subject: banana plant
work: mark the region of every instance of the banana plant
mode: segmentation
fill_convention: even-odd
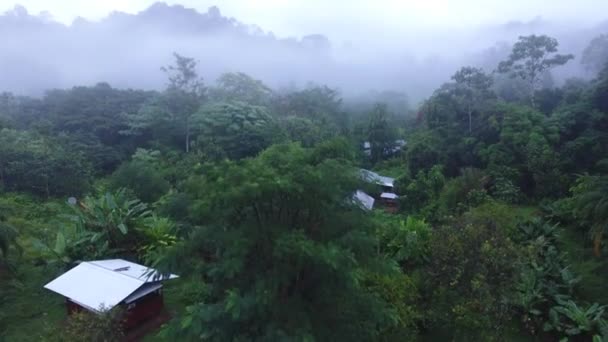
[[[107,192],[99,197],[87,197],[75,207],[75,214],[71,218],[81,230],[91,232],[91,242],[95,243],[99,241],[108,241],[111,249],[129,248],[129,235],[134,236],[137,232],[136,227],[142,224],[143,220],[151,215],[151,212],[146,204],[137,199],[133,199],[127,194],[126,190],[122,189],[114,193]]]
[[[603,339],[607,337],[606,335],[602,336],[606,331],[606,322],[604,318],[604,314],[606,307],[597,303],[587,306],[581,306],[570,300],[565,301],[560,301],[559,305],[552,308],[549,313],[549,321],[545,323],[544,331],[552,331],[554,330],[567,336],[577,336],[582,335],[595,336],[599,336]]]

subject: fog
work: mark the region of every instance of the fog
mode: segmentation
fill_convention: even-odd
[[[560,53],[571,53],[578,57],[592,38],[608,30],[608,2],[581,1],[573,11],[559,1],[530,1],[528,11],[520,0],[512,1],[512,8],[498,1],[493,11],[490,2],[485,2],[484,13],[470,12],[468,18],[463,10],[453,10],[457,1],[428,1],[436,6],[427,11],[428,18],[404,17],[405,24],[382,2],[364,2],[367,8],[338,1],[345,9],[343,15],[336,11],[341,5],[332,6],[331,11],[319,3],[296,1],[290,9],[289,2],[263,1],[265,12],[249,15],[234,5],[243,1],[226,1],[229,12],[243,15],[232,19],[221,6],[203,10],[180,5],[154,4],[146,9],[142,1],[135,1],[141,8],[128,8],[129,12],[106,12],[82,13],[91,19],[73,18],[77,13],[65,14],[57,0],[57,17],[52,11],[39,14],[19,5],[0,16],[0,91],[36,96],[51,88],[66,88],[78,85],[90,85],[104,81],[121,88],[162,89],[166,82],[160,67],[171,63],[173,52],[198,59],[200,73],[208,84],[224,72],[243,71],[276,88],[302,86],[310,82],[325,84],[339,89],[345,97],[354,97],[367,92],[388,90],[406,93],[413,104],[420,101],[449,78],[460,66],[473,65],[491,71],[509,54],[511,44],[522,34],[547,34],[560,40]],[[587,77],[577,59],[552,72],[557,83],[574,76]],[[42,2],[31,1],[35,11],[45,9]],[[118,3],[112,8],[113,1],[107,1],[108,9],[122,9]],[[276,12],[268,12],[276,2]],[[11,7],[1,2],[0,9]],[[87,11],[83,6],[71,9]],[[399,5],[401,10],[407,10],[407,5]]]

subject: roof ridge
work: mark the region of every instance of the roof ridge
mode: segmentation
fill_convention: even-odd
[[[148,279],[145,280],[141,279],[141,275],[140,277],[135,277],[125,273],[119,272],[115,270],[95,263],[95,261],[86,261],[86,263],[90,264],[108,271],[111,271],[112,273],[127,277],[141,281],[146,284],[147,280]],[[126,261],[127,260],[121,259],[107,259],[110,260],[122,260]],[[146,266],[143,267],[146,267],[148,271],[150,268]],[[142,277],[145,273],[145,271],[142,275]],[[130,267],[132,266],[127,266]]]

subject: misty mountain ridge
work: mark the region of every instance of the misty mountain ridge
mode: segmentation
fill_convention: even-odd
[[[200,73],[209,83],[224,72],[243,71],[266,82],[272,87],[303,86],[309,82],[321,83],[338,88],[346,95],[354,95],[375,89],[406,92],[415,102],[426,96],[450,77],[459,66],[469,64],[493,69],[519,35],[534,33],[553,35],[561,41],[560,51],[578,55],[591,38],[599,32],[608,31],[608,22],[593,28],[575,28],[545,21],[540,16],[528,21],[508,21],[495,27],[459,32],[408,32],[400,42],[380,37],[369,42],[358,41],[346,43],[331,42],[325,33],[310,34],[299,38],[283,38],[256,25],[246,24],[223,15],[218,7],[211,7],[204,13],[182,6],[159,2],[136,14],[114,12],[99,21],[76,18],[70,26],[54,21],[48,12],[32,16],[24,6],[17,6],[0,17],[0,37],[6,45],[0,52],[0,91],[11,91],[18,94],[39,95],[51,88],[66,88],[78,85],[90,85],[104,81],[121,88],[161,89],[166,83],[160,67],[171,62],[173,51],[200,60]],[[560,73],[557,69],[557,80],[575,74],[581,70],[575,60]]]

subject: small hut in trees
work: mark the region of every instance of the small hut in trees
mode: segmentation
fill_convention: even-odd
[[[383,176],[370,170],[360,169],[360,175],[363,180],[371,184],[373,184],[377,187],[376,191],[371,193],[377,203],[381,205],[387,212],[394,213],[398,211],[399,201],[399,196],[395,192],[395,179],[390,177]]]
[[[65,297],[68,314],[85,310],[94,313],[110,310],[117,306],[122,306],[125,314],[123,328],[127,331],[137,328],[148,321],[156,319],[164,313],[164,303],[162,289],[162,281],[177,278],[174,274],[164,275],[151,268],[121,259],[104,260],[82,262],[78,265],[47,284],[44,287]]]

